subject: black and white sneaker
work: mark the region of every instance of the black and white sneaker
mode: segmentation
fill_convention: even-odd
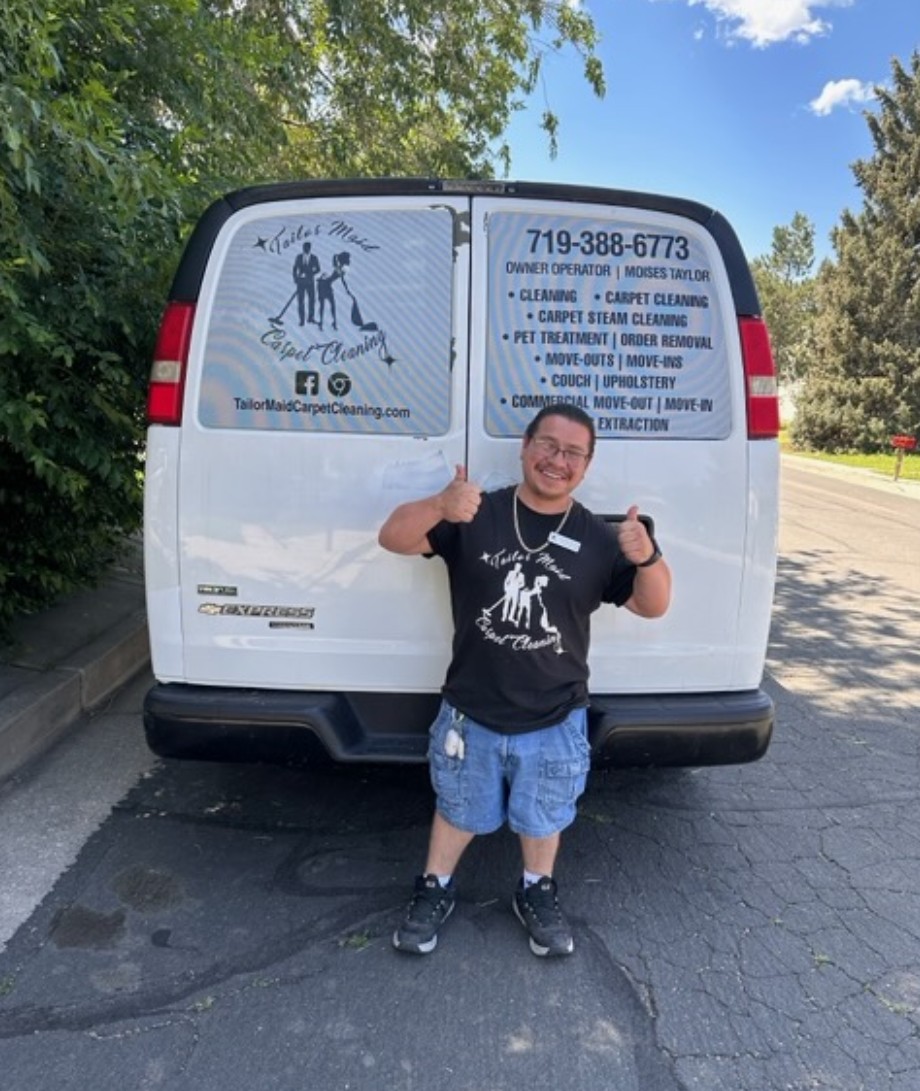
[[[513,895],[512,907],[516,915],[529,934],[529,945],[534,954],[541,957],[570,955],[574,948],[574,939],[569,925],[559,906],[555,881],[551,877],[545,876],[525,889],[521,879]]]
[[[431,874],[416,877],[414,891],[403,921],[393,935],[393,945],[400,950],[418,954],[428,954],[436,948],[438,930],[454,909],[455,901],[455,887],[452,880],[445,888],[441,886],[436,876]]]

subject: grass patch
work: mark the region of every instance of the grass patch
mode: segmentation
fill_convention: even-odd
[[[352,950],[359,951],[363,950],[370,945],[372,937],[370,932],[366,931],[348,933],[338,941],[339,947]]]
[[[788,434],[784,428],[780,435],[780,445],[783,452],[819,461],[834,463],[870,471],[892,480],[894,479],[897,457],[896,451],[871,454],[850,453],[832,454],[821,452],[795,450],[789,441]],[[899,478],[903,480],[920,481],[920,452],[904,452]]]

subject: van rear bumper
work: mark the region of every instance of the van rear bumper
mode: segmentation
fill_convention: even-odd
[[[231,688],[166,683],[153,685],[144,700],[144,725],[149,748],[161,757],[230,761],[296,762],[322,759],[343,763],[424,764],[427,755],[428,727],[437,712],[440,694],[345,693]],[[589,734],[595,767],[677,767],[747,763],[761,758],[769,746],[774,718],[773,701],[761,690],[683,695],[593,695],[589,715]]]
[[[589,732],[594,765],[602,767],[680,767],[747,763],[761,758],[769,747],[774,721],[774,707],[771,698],[760,689],[751,691],[659,696],[620,696],[592,695],[589,713]]]

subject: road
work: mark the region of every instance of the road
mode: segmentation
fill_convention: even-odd
[[[22,780],[0,790],[5,865],[0,964],[0,1070],[3,1088],[303,1090],[501,1091],[522,1086],[629,1091],[914,1091],[920,1084],[920,502],[796,464],[785,465],[779,577],[767,683],[778,707],[778,729],[767,757],[751,766],[683,771],[596,773],[566,843],[558,875],[579,945],[573,958],[547,964],[531,956],[507,903],[517,868],[516,846],[505,833],[475,842],[460,868],[460,902],[435,955],[420,959],[395,954],[388,941],[412,875],[423,855],[432,798],[421,770],[292,770],[153,762],[144,750],[137,708],[149,679],[141,678]]]
[[[915,594],[920,593],[920,485],[890,484],[883,488],[867,488],[865,477],[841,471],[835,466],[787,458],[783,463],[780,552],[787,558],[805,560],[813,553],[826,561],[833,560],[844,573],[849,568],[853,575],[862,574],[871,581],[884,580]]]

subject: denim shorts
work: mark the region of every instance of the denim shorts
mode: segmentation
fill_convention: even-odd
[[[556,725],[522,734],[505,735],[484,727],[443,702],[429,733],[429,766],[439,814],[454,827],[475,834],[492,833],[506,822],[513,832],[540,839],[558,833],[574,821],[578,797],[583,793],[590,764],[586,709],[578,708]]]

